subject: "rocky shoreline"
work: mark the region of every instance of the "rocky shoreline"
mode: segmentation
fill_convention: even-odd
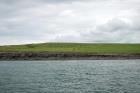
[[[0,52],[0,60],[117,60],[124,59],[122,60],[129,59],[140,59],[140,54],[90,54],[74,53],[57,53],[41,52]]]

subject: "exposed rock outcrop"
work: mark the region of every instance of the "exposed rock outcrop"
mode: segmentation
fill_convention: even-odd
[[[104,60],[108,59],[106,60],[113,59],[140,59],[140,54],[89,54],[73,53],[58,53],[42,52],[0,52],[0,60],[62,60],[69,59],[67,60],[74,59],[82,59],[82,60],[84,59],[89,60],[87,59],[91,60],[89,59],[96,60]]]

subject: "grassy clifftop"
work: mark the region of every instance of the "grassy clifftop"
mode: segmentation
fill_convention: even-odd
[[[41,44],[35,44],[19,45],[4,46],[0,46],[0,52],[70,52],[74,53],[72,52],[84,53],[101,54],[140,54],[140,44],[97,44],[81,43],[43,43]]]

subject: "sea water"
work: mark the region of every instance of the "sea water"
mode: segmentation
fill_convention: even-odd
[[[0,61],[0,93],[140,93],[140,60],[66,60],[62,60],[57,61]]]

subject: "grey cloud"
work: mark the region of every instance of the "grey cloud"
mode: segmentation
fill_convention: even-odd
[[[124,31],[122,30],[130,29],[130,24],[127,23],[121,20],[117,19],[113,19],[111,20],[107,23],[103,25],[97,27],[97,30],[102,31],[108,31],[113,32],[121,30]]]
[[[90,40],[94,42],[94,41],[97,42],[107,42],[114,43],[112,42],[119,43],[125,43],[123,42],[128,43],[128,42],[131,43],[136,43],[140,42],[139,36],[140,34],[140,30],[139,26],[135,26],[134,24],[138,24],[134,22],[136,21],[135,20],[131,20],[131,23],[133,23],[133,25],[122,20],[120,19],[112,19],[112,20],[107,22],[106,24],[102,25],[96,27],[96,29],[89,31],[91,32],[87,35],[89,39]]]
[[[128,23],[120,19],[111,19],[113,20],[109,20],[107,23],[100,25],[96,26],[96,28],[92,29],[94,28],[88,29],[89,31],[84,30],[86,31],[84,32],[79,32],[80,35],[77,34],[73,35],[63,35],[56,37],[54,41],[60,41],[58,42],[64,41],[62,42],[67,42],[67,40],[69,41],[76,42],[81,41],[79,42],[99,43],[105,43],[103,42],[110,43],[139,43],[140,41],[140,37],[139,39],[140,33],[140,31],[139,26],[134,25],[135,24],[136,24],[138,23],[134,21],[136,20],[131,20],[131,23]],[[133,23],[133,26],[132,24]]]
[[[0,45],[5,44],[15,44],[31,42],[56,42],[54,41],[61,42],[97,42],[111,42],[134,43],[140,43],[140,38],[139,40],[140,34],[140,11],[139,0],[125,0],[121,1],[121,0],[116,1],[112,0],[0,0]]]

